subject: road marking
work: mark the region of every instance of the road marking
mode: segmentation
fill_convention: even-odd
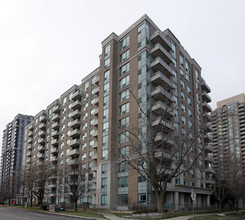
[[[19,217],[20,216],[11,215],[3,213],[0,214],[5,215],[18,218],[20,219],[31,220],[33,220],[31,218]]]

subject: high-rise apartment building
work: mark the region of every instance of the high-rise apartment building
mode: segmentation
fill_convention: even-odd
[[[228,170],[228,167],[234,171],[235,167],[232,166],[232,163],[237,166],[239,174],[243,175],[245,176],[245,94],[240,94],[221,101],[217,102],[217,107],[212,113],[212,123],[213,131],[212,133],[213,137],[214,159],[214,164],[217,169],[221,166],[228,165],[227,168]]]
[[[125,171],[119,164],[121,154],[129,152],[128,141],[124,132],[126,127],[130,124],[138,128],[142,117],[139,107],[152,111],[155,119],[151,126],[156,126],[159,122],[158,118],[168,109],[173,109],[162,124],[164,128],[163,133],[159,134],[159,138],[166,137],[174,132],[191,137],[195,137],[195,133],[204,124],[210,123],[211,119],[209,113],[211,109],[208,103],[211,99],[208,94],[210,89],[201,75],[201,68],[198,64],[187,52],[169,29],[162,32],[146,14],[119,36],[112,32],[102,43],[102,53],[100,57],[100,66],[81,81],[81,85],[74,85],[46,108],[36,115],[34,120],[26,129],[26,142],[25,164],[27,168],[34,163],[49,163],[58,169],[58,173],[65,173],[67,168],[72,167],[78,171],[87,170],[88,190],[79,202],[87,202],[111,209],[127,207],[136,204],[153,204],[152,187],[148,184],[139,180],[137,174]],[[211,139],[210,133],[206,133],[196,139],[194,147],[188,155],[188,160],[192,160],[195,153],[200,151],[203,147],[207,146],[197,164],[188,173],[182,174],[177,178],[172,180],[167,191],[165,202],[165,206],[177,210],[182,209],[191,204],[191,190],[195,189],[197,196],[195,202],[197,206],[209,205],[210,187],[213,183],[211,177],[213,173],[212,165],[212,149],[208,144]],[[58,177],[54,178],[47,188],[46,201],[59,203],[69,201],[59,190]],[[74,172],[69,175],[78,175],[78,172]]]
[[[19,192],[19,183],[15,184],[15,178],[19,173],[22,168],[22,161],[24,146],[24,132],[25,126],[29,124],[33,120],[33,116],[29,116],[20,114],[18,114],[13,121],[7,124],[6,128],[3,132],[2,146],[1,165],[1,170],[0,168],[1,176],[1,185],[3,192],[7,193],[11,199],[16,199],[16,196]]]

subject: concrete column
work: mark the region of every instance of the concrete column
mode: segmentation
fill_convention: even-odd
[[[207,195],[206,204],[207,207],[210,207],[210,195]]]
[[[175,211],[179,211],[179,192],[174,192],[174,199]]]

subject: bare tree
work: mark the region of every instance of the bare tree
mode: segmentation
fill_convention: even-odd
[[[69,198],[70,202],[74,204],[74,208],[76,212],[77,210],[77,204],[79,199],[83,196],[84,196],[86,189],[86,171],[80,171],[78,167],[76,166],[71,166],[67,168],[66,171],[65,175],[62,175],[58,177],[61,179],[59,186],[59,188],[62,190],[58,193],[63,193],[65,196]]]
[[[45,193],[46,187],[48,180],[51,176],[56,175],[56,169],[50,167],[50,165],[48,164],[42,163],[44,164],[34,165],[25,171],[25,186],[27,190],[26,192],[30,194],[29,195],[32,203],[32,195],[35,195],[40,203],[40,207],[43,208],[43,201]]]
[[[121,131],[125,138],[130,143],[128,153],[122,147],[121,152],[123,160],[127,162],[130,168],[137,171],[138,175],[147,180],[152,186],[157,202],[157,210],[162,213],[164,209],[163,204],[168,185],[172,179],[177,177],[184,173],[192,170],[194,166],[197,166],[197,160],[203,153],[205,146],[199,147],[198,144],[198,138],[206,134],[207,127],[198,126],[185,133],[179,133],[177,129],[173,126],[173,116],[175,107],[166,100],[166,104],[160,101],[154,104],[155,107],[150,109],[147,106],[143,107],[137,100],[139,120],[137,125],[130,124],[129,127],[125,126]]]

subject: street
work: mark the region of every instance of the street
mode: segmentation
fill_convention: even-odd
[[[49,212],[50,211],[44,212],[39,212],[28,210],[21,209],[9,207],[0,207],[0,219],[3,220],[44,220],[42,219],[51,220],[74,220],[75,218],[66,216],[56,215]],[[76,218],[78,219],[83,219],[81,218]]]

